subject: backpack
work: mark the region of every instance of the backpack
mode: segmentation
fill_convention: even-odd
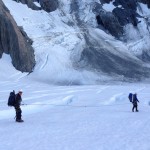
[[[11,91],[8,99],[8,106],[14,106],[15,104],[16,96],[14,90],[12,93]]]
[[[130,92],[128,97],[130,101],[131,102],[132,102],[133,96],[132,92],[131,94]]]

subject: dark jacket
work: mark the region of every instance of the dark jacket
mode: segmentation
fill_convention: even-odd
[[[138,103],[139,101],[137,98],[136,94],[133,94],[133,99],[132,103],[135,105],[137,105],[137,101]]]
[[[19,93],[17,94],[16,94],[15,107],[20,107],[22,99]]]

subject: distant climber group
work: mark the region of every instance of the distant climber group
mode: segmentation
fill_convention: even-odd
[[[8,106],[13,106],[15,110],[16,114],[15,118],[16,122],[24,122],[24,120],[22,120],[22,111],[20,105],[21,107],[22,97],[21,98],[23,91],[21,90],[20,89],[16,95],[14,90],[11,92],[10,93],[8,100]],[[131,94],[133,93],[129,93],[129,96],[128,97],[130,101],[133,105],[132,110],[132,112],[136,111],[136,112],[140,111],[138,109],[138,105],[139,101],[137,97],[137,93]]]

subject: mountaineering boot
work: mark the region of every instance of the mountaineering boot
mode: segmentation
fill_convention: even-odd
[[[16,119],[16,122],[24,122],[24,120],[20,119]]]

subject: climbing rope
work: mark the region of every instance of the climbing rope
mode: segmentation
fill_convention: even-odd
[[[71,105],[67,104],[69,105],[65,105],[61,104],[63,105],[59,104],[48,104],[45,103],[41,104],[21,104],[24,106],[34,105],[41,106],[47,106],[45,105],[54,106],[58,107],[56,106],[61,107],[74,107],[87,108],[96,107],[94,108],[98,107],[102,107],[105,106],[103,107],[107,106],[111,106],[124,105],[129,105],[130,103],[116,104],[110,104],[96,105]]]

